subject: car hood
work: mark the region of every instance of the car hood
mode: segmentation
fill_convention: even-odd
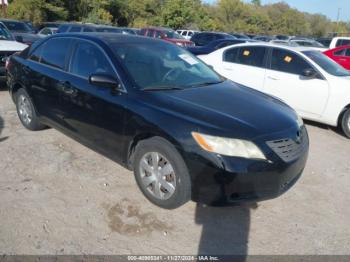
[[[21,51],[28,47],[27,45],[19,42],[8,40],[0,40],[0,51]]]
[[[191,88],[182,90],[153,92],[152,105],[156,100],[159,107],[190,120],[198,125],[198,131],[209,131],[201,129],[210,129],[220,133],[231,134],[231,137],[238,137],[244,139],[250,139],[267,134],[284,131],[293,127],[297,127],[297,116],[295,111],[281,101],[277,99],[250,88],[239,85],[230,81],[226,81],[220,84],[211,85],[204,87]]]

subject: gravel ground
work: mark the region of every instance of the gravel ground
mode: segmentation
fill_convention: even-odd
[[[350,150],[350,141],[334,130],[325,126],[311,124],[307,125],[311,141],[310,155],[305,172],[295,187],[279,198],[249,206],[217,208],[201,206],[191,202],[180,208],[172,211],[163,210],[149,203],[138,189],[132,173],[52,129],[36,132],[31,132],[24,129],[18,120],[15,109],[7,91],[1,90],[0,96],[0,254],[150,254],[308,254],[350,254],[350,210],[349,206],[350,170],[349,154]]]

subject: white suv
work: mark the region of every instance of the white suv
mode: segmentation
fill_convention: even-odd
[[[347,137],[350,137],[350,72],[346,70],[328,57],[318,51],[303,47],[290,47],[270,44],[258,43],[243,44],[222,48],[208,55],[198,57],[211,66],[221,75],[238,83],[264,92],[279,98],[291,106],[299,113],[301,117],[334,126],[340,125]]]
[[[350,45],[350,37],[336,37],[332,39],[331,43],[329,48],[332,49],[333,49],[340,46]]]
[[[189,30],[183,30],[179,29],[181,30],[177,30],[177,33],[183,36],[185,39],[190,40],[193,35],[197,33],[199,33],[199,31]]]

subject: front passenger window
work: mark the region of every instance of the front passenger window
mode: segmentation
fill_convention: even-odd
[[[93,44],[88,42],[80,42],[77,47],[73,56],[70,68],[71,73],[87,79],[93,74],[99,74],[114,75],[114,72],[112,68],[110,63],[103,52],[99,48]]]
[[[301,75],[302,75],[304,70],[308,69],[313,67],[307,63],[304,59],[297,54],[289,51],[287,50],[277,49],[273,49],[271,61],[271,69],[274,70],[292,74]]]

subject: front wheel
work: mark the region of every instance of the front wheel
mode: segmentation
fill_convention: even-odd
[[[350,108],[348,109],[347,109],[343,115],[341,123],[341,126],[344,133],[349,139],[350,137]]]
[[[190,200],[191,184],[189,173],[184,161],[174,146],[165,139],[159,137],[155,137],[140,142],[136,147],[134,159],[134,172],[136,181],[140,189],[143,193],[153,204],[166,209],[174,209],[184,204]]]

